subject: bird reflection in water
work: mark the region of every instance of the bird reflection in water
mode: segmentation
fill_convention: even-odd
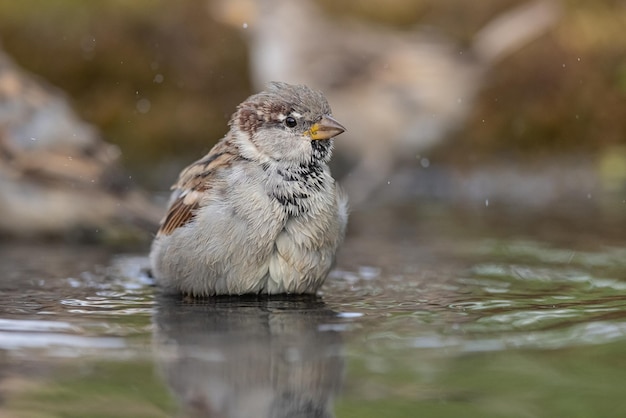
[[[344,372],[343,343],[337,327],[340,318],[321,301],[312,297],[258,299],[220,298],[192,301],[162,296],[157,306],[155,339],[156,355],[165,379],[181,405],[185,416],[230,417],[333,417],[332,403],[341,386]]]

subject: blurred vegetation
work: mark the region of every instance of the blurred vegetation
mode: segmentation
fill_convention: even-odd
[[[226,130],[226,123],[235,106],[250,93],[245,45],[238,31],[212,20],[208,1],[186,0],[171,2],[152,0],[94,0],[86,2],[76,0],[0,2],[0,39],[4,48],[23,66],[63,89],[71,96],[77,110],[84,118],[100,127],[108,140],[121,146],[128,166],[139,175],[145,167],[159,167],[159,174],[147,173],[142,180],[157,179],[158,188],[163,188],[163,175],[171,181],[181,164],[204,153]],[[564,16],[555,29],[496,66],[491,73],[465,129],[454,135],[452,146],[443,146],[433,155],[459,162],[495,155],[531,155],[570,152],[595,152],[626,142],[626,38],[623,34],[626,23],[626,2],[614,0],[582,1],[563,1]],[[392,0],[385,3],[361,0],[317,0],[329,13],[358,18],[407,30],[419,25],[431,26],[458,42],[461,47],[470,43],[473,35],[485,24],[505,10],[524,1],[516,0],[485,0],[478,2],[455,0]]]
[[[531,154],[546,153],[597,151],[626,143],[626,38],[622,35],[626,24],[626,2],[608,1],[593,2],[571,1],[565,3],[568,8],[561,22],[550,35],[513,55],[491,74],[490,81],[482,93],[466,131],[468,135],[463,142],[466,149],[474,146],[485,151],[506,151],[512,144],[515,149]]]

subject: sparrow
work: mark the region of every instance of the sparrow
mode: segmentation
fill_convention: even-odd
[[[251,79],[256,87],[274,79],[314,85],[325,91],[335,110],[351,129],[337,145],[335,162],[343,162],[343,167],[332,167],[348,173],[341,181],[350,198],[351,206],[357,208],[372,201],[371,194],[379,185],[387,183],[400,165],[420,163],[422,154],[460,128],[472,109],[472,103],[481,89],[488,81],[487,74],[494,65],[542,34],[554,23],[559,13],[554,1],[536,0],[509,10],[494,19],[477,32],[471,45],[461,46],[432,29],[418,28],[405,31],[338,17],[324,12],[313,1],[267,0],[230,0],[213,2],[212,13],[217,20],[239,28],[248,44]]]
[[[238,106],[229,123],[229,131],[206,155],[183,170],[174,186],[168,210],[153,242],[150,254],[152,273],[156,283],[168,292],[180,293],[194,297],[253,294],[314,294],[323,283],[334,263],[336,251],[343,238],[348,216],[347,199],[332,177],[328,164],[332,154],[334,137],[346,129],[331,116],[331,109],[324,95],[305,86],[272,81],[266,91],[251,96]]]
[[[99,235],[105,239],[117,236],[148,238],[148,233],[158,225],[162,210],[149,199],[145,193],[131,183],[128,175],[119,163],[121,153],[118,147],[105,141],[95,127],[81,119],[72,109],[67,98],[63,92],[18,66],[4,51],[0,50],[0,235],[16,238],[58,237],[80,237],[86,235],[97,240]]]

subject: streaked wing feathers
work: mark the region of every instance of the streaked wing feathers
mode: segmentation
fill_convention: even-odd
[[[212,184],[215,180],[216,173],[230,166],[232,162],[239,158],[232,149],[228,141],[221,141],[204,157],[189,166],[182,171],[176,184],[172,186],[176,197],[171,203],[167,213],[161,224],[157,235],[170,235],[177,229],[187,224],[194,219],[196,212],[200,207],[202,198],[212,189]]]

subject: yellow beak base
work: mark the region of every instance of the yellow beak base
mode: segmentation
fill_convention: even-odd
[[[310,138],[314,140],[326,140],[334,137],[342,133],[346,130],[340,123],[328,115],[324,115],[321,120],[313,125],[307,133]]]

